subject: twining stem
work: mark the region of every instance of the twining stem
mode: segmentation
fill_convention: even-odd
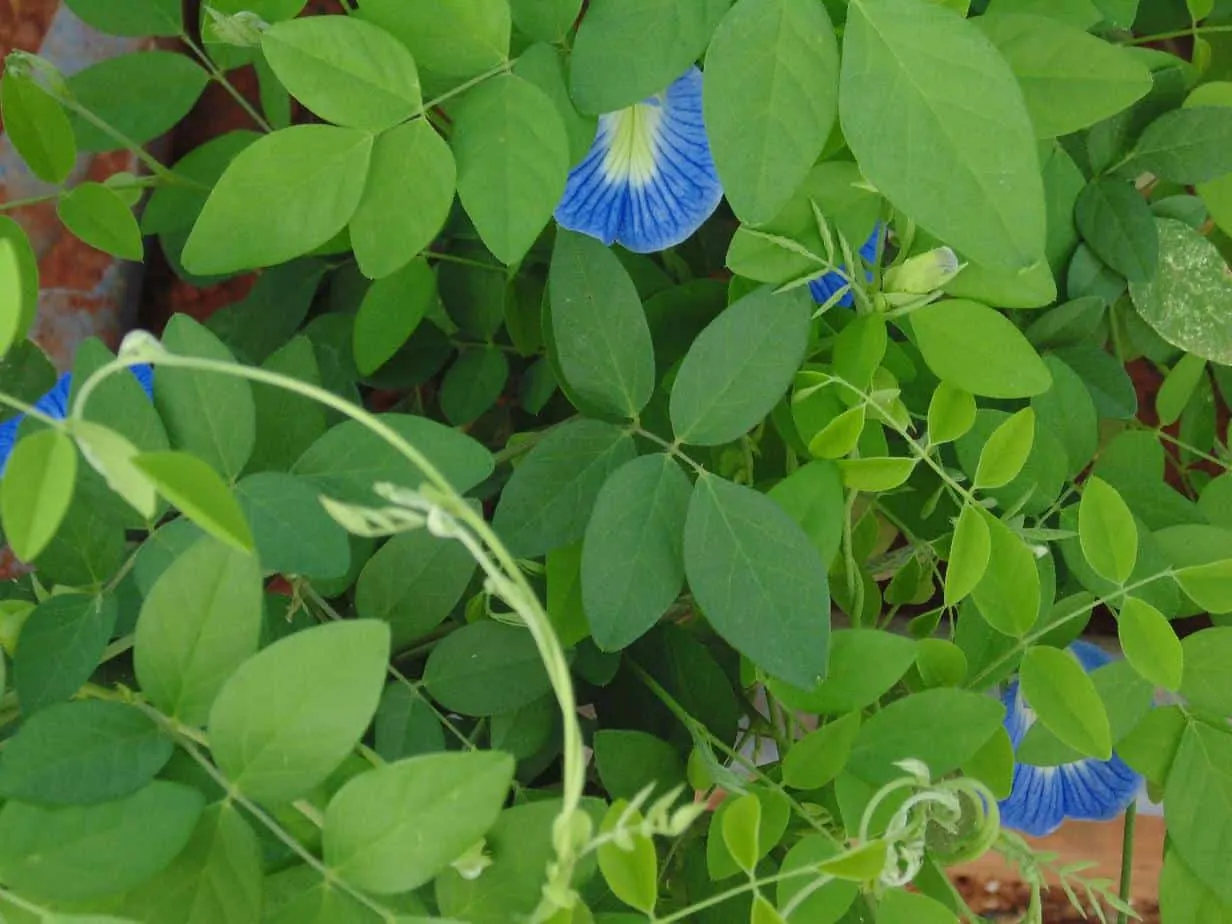
[[[0,392],[0,403],[12,408],[29,417],[36,419],[50,427],[58,429],[67,429],[64,421],[52,417],[24,402]]]
[[[1130,803],[1125,812],[1119,890],[1119,896],[1124,904],[1129,904],[1132,881],[1132,871],[1134,848],[1135,825],[1137,812],[1137,801]],[[1125,910],[1120,910],[1118,917],[1118,924],[1128,924],[1129,916]]]
[[[1201,26],[1137,37],[1131,39],[1125,44],[1138,45],[1173,39],[1208,34],[1232,32],[1232,25],[1210,25],[1208,26]]]

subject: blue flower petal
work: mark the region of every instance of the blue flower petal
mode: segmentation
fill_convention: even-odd
[[[0,424],[0,475],[5,470],[9,458],[16,443],[18,429],[25,415],[19,414]]]
[[[148,397],[153,399],[153,388],[154,370],[152,366],[147,364],[131,366],[130,370],[136,378]]]
[[[33,405],[35,409],[54,419],[64,419],[68,416],[72,379],[72,374],[67,372],[61,375],[54,387]]]
[[[1066,818],[1097,821],[1105,821],[1117,817],[1135,798],[1141,786],[1141,777],[1114,754],[1108,762],[1091,759],[1077,761],[1055,767],[1039,767],[1022,764],[1015,765],[1010,796],[999,804],[1002,824],[1033,836],[1043,836],[1055,831]],[[1026,705],[1016,681],[1009,684],[1002,697],[1006,710],[1005,727],[1016,749],[1035,720],[1035,716]],[[1091,643],[1077,641],[1069,649],[1088,673],[1114,660],[1111,655]]]
[[[833,271],[825,274],[809,283],[809,289],[816,303],[824,305],[836,292],[847,284],[843,274],[846,269],[845,265],[840,267],[843,272]],[[863,260],[870,264],[876,259],[881,225],[877,224],[858,252]],[[854,307],[854,295],[848,290],[836,303],[843,307]],[[871,282],[873,278],[873,271],[865,269],[866,281]]]
[[[633,252],[646,253],[663,250],[688,239],[715,210],[723,196],[702,119],[702,74],[695,66],[663,93],[621,111],[601,116],[595,141],[584,160],[571,170],[564,195],[555,213],[558,223],[567,229],[596,237],[606,244],[618,243]]]

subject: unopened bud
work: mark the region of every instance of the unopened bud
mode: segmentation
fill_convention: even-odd
[[[260,45],[262,35],[270,25],[254,12],[243,11],[227,15],[207,6],[204,10],[209,18],[204,30],[206,40],[212,43],[230,45],[238,47],[255,47]]]
[[[949,247],[941,247],[910,258],[903,263],[887,270],[884,280],[884,287],[887,292],[923,295],[940,289],[956,276],[961,268],[956,255]]]

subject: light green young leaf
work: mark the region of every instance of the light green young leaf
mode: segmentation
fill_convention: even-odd
[[[368,278],[381,279],[394,273],[429,245],[444,225],[454,198],[457,171],[452,151],[426,119],[416,119],[379,134],[374,143],[366,183],[349,227],[351,240],[359,268]]]
[[[916,463],[915,459],[891,457],[871,457],[867,458],[845,459],[839,462],[844,484],[848,487],[860,491],[875,493],[891,490],[900,486],[906,482],[914,470]]]
[[[147,476],[133,465],[133,460],[140,452],[136,446],[111,429],[88,421],[78,421],[73,426],[73,434],[84,458],[105,480],[109,488],[116,492],[146,520],[153,519],[158,503],[156,489]]]
[[[499,260],[510,265],[520,262],[547,223],[563,193],[569,166],[568,142],[561,119],[552,101],[533,84],[515,75],[509,73],[489,80],[468,92],[457,109],[451,142],[457,165],[457,194],[485,244]]]
[[[574,42],[571,60],[570,85],[574,101],[583,113],[600,114],[618,111],[663,91],[701,56],[719,23],[731,5],[731,0],[695,0],[686,4],[673,0],[596,0],[589,5]]]
[[[859,887],[855,882],[836,880],[814,890],[811,876],[799,875],[780,880],[776,887],[776,896],[779,907],[785,907],[805,888],[811,892],[799,905],[793,915],[795,922],[807,921],[811,924],[834,924],[843,919],[859,893]],[[842,852],[838,843],[827,834],[811,832],[798,841],[785,855],[780,872],[787,873],[805,869],[812,869]]]
[[[641,834],[630,834],[631,850],[614,841],[603,844],[597,850],[599,867],[605,881],[613,893],[626,904],[648,914],[652,913],[657,901],[658,889],[658,861],[653,841]],[[599,833],[607,833],[613,831],[628,808],[627,800],[616,800],[609,809]],[[642,821],[640,813],[629,812],[629,824],[635,826]]]
[[[61,184],[67,179],[76,161],[76,143],[71,123],[58,102],[27,77],[22,77],[9,70],[0,79],[0,103],[5,133],[13,147],[37,177],[48,183]]]
[[[652,627],[675,600],[685,583],[682,542],[692,486],[670,455],[643,456],[624,465],[609,478],[598,495],[583,543],[581,578],[583,608],[596,644],[605,652],[624,649]]]
[[[1232,678],[1226,670],[1227,659],[1232,656],[1232,628],[1222,626],[1205,629],[1186,636],[1182,643],[1184,668],[1181,689],[1181,693],[1192,707],[1216,714],[1232,713]]]
[[[907,0],[852,0],[845,31],[840,84],[840,113],[844,135],[862,171],[883,195],[920,225],[974,261],[992,268],[1022,269],[1044,257],[1045,203],[1033,128],[1019,86],[1008,64],[977,26],[936,4]]]
[[[985,517],[977,507],[964,506],[956,524],[946,571],[944,594],[945,606],[954,606],[967,596],[982,579],[987,569],[991,554],[991,539],[989,527]]]
[[[603,413],[622,418],[635,418],[649,400],[655,385],[654,349],[645,312],[632,280],[614,253],[595,238],[561,229],[557,232],[550,273],[551,323],[556,357],[566,383],[581,399]]]
[[[1232,905],[1232,883],[1226,875],[1227,868],[1223,858],[1232,824],[1232,739],[1227,732],[1200,722],[1191,721],[1184,731],[1167,779],[1164,800],[1167,813],[1169,843],[1205,887],[1217,896],[1224,907]]]
[[[977,407],[973,395],[943,380],[934,392],[930,400],[927,419],[929,441],[934,444],[953,442],[969,431],[975,422]]]
[[[0,505],[5,537],[18,559],[28,563],[38,557],[56,533],[72,501],[77,479],[77,453],[72,441],[62,430],[48,428],[21,438],[11,452],[0,487]]]
[[[3,307],[0,311],[0,357],[5,357],[16,344],[20,344],[36,315],[40,291],[38,262],[24,229],[7,215],[0,215],[0,303]],[[49,365],[42,354],[38,353],[45,365]],[[6,388],[12,386],[6,381]]]
[[[1201,881],[1186,864],[1177,851],[1173,849],[1166,852],[1158,888],[1160,906],[1171,920],[1201,922],[1205,924],[1232,924],[1232,904],[1227,903],[1215,892]],[[1190,0],[1191,8],[1194,3],[1211,2],[1209,0]]]
[[[324,859],[332,871],[357,888],[380,895],[408,892],[428,882],[483,838],[499,816],[513,777],[514,761],[509,755],[496,751],[475,751],[462,753],[423,755],[370,770],[351,779],[330,801],[325,813],[323,836]]]
[[[1023,398],[1046,392],[1050,386],[1051,377],[1045,364],[1020,331],[1005,317],[993,309],[972,301],[952,299],[939,302],[910,314],[911,327],[926,364],[941,380],[976,395],[997,398]],[[971,356],[990,355],[998,357],[996,362],[972,363]]]
[[[277,804],[294,800],[325,780],[352,751],[373,718],[382,691],[389,650],[389,628],[373,620],[347,620],[306,629],[279,640],[246,661],[227,680],[210,710],[209,733],[212,753],[221,770],[246,794],[260,802]]]
[[[703,446],[719,445],[739,438],[764,418],[783,395],[805,356],[813,302],[804,288],[778,295],[767,285],[740,299],[723,312],[696,338],[680,366],[673,385],[670,400],[670,415],[674,431],[682,442]]]
[[[821,728],[796,741],[786,755],[782,765],[784,785],[795,789],[808,790],[818,789],[832,781],[844,767],[861,724],[861,715],[857,710],[829,722]]]
[[[1202,608],[1212,614],[1220,614],[1232,612],[1232,559],[1225,559],[1207,564],[1183,568],[1175,573],[1176,581],[1187,595]]]
[[[1127,597],[1118,616],[1118,635],[1126,658],[1138,673],[1153,684],[1175,692],[1181,686],[1184,662],[1182,645],[1170,623],[1156,608],[1134,597]]]
[[[972,591],[972,597],[980,613],[989,624],[1003,634],[1021,638],[1038,620],[1041,594],[1040,579],[1033,554],[1023,539],[1001,521],[981,511],[989,532],[990,552],[987,569]]]
[[[1168,374],[1156,395],[1156,411],[1161,425],[1168,426],[1177,422],[1206,371],[1206,362],[1200,357],[1185,353],[1177,362]]]
[[[946,906],[934,899],[922,894],[896,889],[887,892],[878,905],[876,924],[953,924],[956,915]]]
[[[974,20],[1004,56],[1019,82],[1038,137],[1049,138],[1070,134],[1123,111],[1152,90],[1151,73],[1131,52],[1087,33],[1083,29],[1041,16],[1002,13],[982,16]]]
[[[205,531],[246,554],[254,549],[254,541],[250,527],[233,493],[213,468],[194,456],[183,452],[170,451],[157,453],[142,453],[133,457],[132,465],[150,480],[162,495]]]
[[[776,217],[798,189],[821,154],[837,115],[838,49],[826,7],[811,0],[738,0],[722,21],[707,50],[704,77],[704,114],[708,136],[723,189],[738,218],[747,223],[761,226]]]
[[[261,49],[272,71],[291,94],[321,119],[348,127],[380,132],[420,112],[422,101],[419,79],[414,60],[405,46],[386,31],[359,18],[343,16],[311,16],[277,23],[261,34]]]
[[[185,245],[182,260],[186,269],[197,275],[220,275],[282,263],[316,250],[342,231],[355,213],[361,198],[374,145],[373,135],[361,130],[322,125],[299,125],[264,136],[235,156],[211,193]],[[332,192],[326,196],[319,194],[324,188]]]
[[[1025,408],[1012,415],[993,431],[981,452],[973,484],[978,490],[1002,487],[1014,479],[1021,472],[1034,443],[1036,418],[1032,408]]]
[[[122,259],[141,261],[144,253],[141,231],[131,210],[113,190],[99,183],[87,182],[76,187],[59,200],[57,212],[59,218],[74,235],[94,248]]]
[[[182,8],[178,0],[134,0],[118,5],[108,0],[66,0],[66,6],[85,23],[102,32],[113,35],[137,37],[156,36],[170,37],[179,35],[182,30]]]
[[[1112,738],[1107,713],[1093,682],[1074,656],[1067,651],[1036,645],[1027,651],[1020,667],[1021,689],[1028,704],[1043,725],[1064,743],[1086,756],[1108,761],[1112,754]]]
[[[856,446],[865,426],[866,414],[864,405],[860,404],[842,412],[809,440],[808,449],[813,456],[824,459],[839,459],[850,453]]]
[[[387,362],[406,342],[437,299],[436,278],[426,260],[418,257],[390,275],[379,279],[368,288],[355,319],[352,341],[356,366],[362,375],[370,375]]]
[[[761,805],[757,795],[748,794],[733,800],[721,818],[721,830],[723,841],[729,853],[741,869],[747,873],[752,873],[760,855],[758,834],[761,821]]]
[[[0,812],[0,874],[8,886],[35,901],[81,902],[133,888],[165,867],[187,844],[205,801],[199,791],[188,786],[157,780],[128,797],[96,805],[46,808],[15,801],[8,802]]]
[[[511,26],[510,4],[505,0],[435,0],[431,4],[407,3],[402,0],[368,0],[360,9],[360,16],[391,33],[409,49],[420,69],[438,78],[450,78],[449,85],[496,67],[508,60]]]
[[[763,787],[750,788],[749,794],[760,803],[760,815],[756,840],[757,859],[761,860],[777,845],[786,832],[791,815],[791,804],[783,793]],[[706,843],[706,867],[711,881],[717,882],[740,873],[741,868],[729,850],[724,836],[724,824],[726,816],[735,804],[735,799],[725,800],[712,817]]]
[[[690,501],[684,535],[684,562],[690,588],[710,623],[730,644],[771,675],[809,690],[825,676],[829,660],[829,592],[825,568],[816,550],[797,524],[763,494],[707,474],[698,479]]]
[[[1075,210],[1075,220],[1084,240],[1103,261],[1131,282],[1146,283],[1154,276],[1160,255],[1159,234],[1156,227],[1156,220],[1144,198],[1128,182],[1107,178],[1092,181],[1079,196]]]
[[[1085,484],[1079,508],[1079,536],[1084,556],[1093,569],[1106,579],[1123,585],[1133,571],[1138,556],[1138,533],[1133,514],[1117,490],[1100,478],[1092,476]]]
[[[176,558],[154,584],[142,605],[135,632],[134,664],[141,689],[160,709],[192,725],[202,725],[218,692],[229,675],[258,649],[262,616],[262,575],[254,557],[240,553],[211,538],[202,537]]]

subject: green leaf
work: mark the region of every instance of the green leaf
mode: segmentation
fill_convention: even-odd
[[[194,456],[184,452],[170,451],[158,453],[144,453],[133,457],[132,462],[135,468],[151,480],[160,493],[205,531],[242,552],[251,552],[255,546],[252,531],[234,494],[213,468]]]
[[[0,316],[0,358],[21,348],[23,339],[36,314],[39,297],[39,272],[37,260],[24,229],[8,216],[0,215],[0,305],[4,306]],[[30,359],[36,354],[46,365],[46,359],[36,348]],[[17,384],[9,380],[2,383],[8,390]],[[43,392],[35,392],[25,396],[33,400]],[[0,372],[7,380],[11,371]],[[44,391],[49,389],[54,382],[54,375],[52,380]]]
[[[927,432],[929,441],[934,444],[953,442],[968,432],[975,423],[977,407],[973,395],[947,382],[941,381],[930,399],[927,417],[928,428]]]
[[[1169,426],[1178,420],[1200,383],[1205,378],[1206,362],[1201,358],[1187,353],[1180,358],[1166,377],[1156,396],[1156,410],[1160,425]]]
[[[28,898],[64,902],[83,901],[120,892],[136,886],[166,867],[187,843],[204,804],[203,797],[195,788],[156,780],[131,796],[97,805],[45,808],[11,800],[0,811],[0,875],[8,886]]]
[[[1077,27],[1039,16],[1004,13],[982,16],[974,20],[1003,55],[1020,84],[1038,138],[1051,138],[1069,134],[1116,115],[1150,92],[1152,85],[1150,71],[1125,49],[1101,40]]]
[[[1067,474],[1074,478],[1087,467],[1098,451],[1099,436],[1098,415],[1091,393],[1080,377],[1057,356],[1050,354],[1044,358],[1054,381],[1049,391],[1032,399],[1032,406],[1036,412],[1040,430],[1049,432],[1059,440],[1064,449],[1068,463]]]
[[[57,211],[59,218],[74,235],[94,248],[121,259],[141,261],[144,253],[141,232],[130,208],[113,190],[99,183],[88,182],[77,186],[59,200]]]
[[[210,538],[201,537],[175,559],[154,584],[144,601],[136,624],[134,662],[137,678],[145,695],[165,712],[193,725],[203,724],[219,691],[229,676],[258,649],[262,611],[262,582],[257,560]]]
[[[149,479],[131,463],[140,450],[121,435],[105,427],[86,421],[78,421],[73,427],[75,439],[83,455],[92,467],[103,476],[108,487],[118,494],[146,520],[152,520],[157,512],[158,504],[156,489]]]
[[[1031,408],[1025,408],[1011,416],[994,430],[981,452],[973,486],[978,489],[1001,488],[1019,475],[1034,444],[1036,420],[1035,413]]]
[[[1146,283],[1155,275],[1160,255],[1160,243],[1155,218],[1144,198],[1128,183],[1113,179],[1099,179],[1089,184],[1078,197],[1075,212],[1077,226],[1086,242],[1103,261],[1131,282]]]
[[[776,886],[776,898],[780,907],[786,907],[804,888],[809,888],[811,893],[798,907],[792,916],[795,921],[807,921],[811,924],[834,924],[843,918],[859,893],[859,887],[853,882],[833,881],[814,890],[808,876],[799,875],[795,877],[781,879]],[[781,872],[786,873],[815,867],[820,863],[828,860],[840,853],[840,846],[826,834],[809,833],[795,844],[784,857]]]
[[[1232,109],[1217,106],[1188,106],[1166,112],[1146,127],[1139,138],[1127,168],[1139,172],[1150,172],[1164,180],[1188,185],[1216,180],[1232,171]]]
[[[381,279],[394,273],[429,245],[443,227],[454,198],[457,171],[452,152],[426,119],[417,119],[384,132],[375,139],[365,185],[350,224],[350,236],[359,268],[368,278]]]
[[[1157,219],[1160,242],[1160,261],[1155,277],[1148,282],[1130,285],[1130,293],[1140,316],[1167,342],[1199,357],[1224,365],[1232,364],[1232,334],[1224,322],[1232,308],[1232,285],[1225,260],[1213,243],[1182,222],[1169,219]]]
[[[889,847],[884,839],[878,839],[844,851],[820,864],[817,871],[822,874],[833,876],[841,881],[856,883],[870,883],[876,880],[885,866]]]
[[[1118,617],[1118,635],[1126,658],[1138,673],[1153,684],[1175,692],[1180,688],[1183,674],[1183,651],[1181,643],[1169,622],[1155,607],[1133,597],[1127,597]]]
[[[352,342],[356,366],[361,374],[370,375],[390,360],[410,337],[425,315],[437,300],[436,277],[425,259],[417,258],[391,274],[374,282],[367,290],[356,315]]]
[[[922,894],[897,889],[886,892],[878,906],[876,924],[953,924],[956,916],[949,908],[934,899]]]
[[[854,744],[848,769],[867,782],[882,783],[900,777],[902,772],[894,762],[906,759],[922,760],[928,767],[935,779],[959,767],[973,756],[1001,726],[1004,710],[998,701],[977,693],[946,688],[940,688],[911,695],[894,702],[875,714],[863,724]]]
[[[596,732],[592,742],[597,770],[605,791],[614,799],[633,799],[648,785],[653,784],[652,799],[666,793],[686,780],[685,768],[677,750],[665,741],[646,732],[634,730],[603,729]]]
[[[658,896],[658,862],[653,842],[644,835],[633,833],[628,835],[628,847],[615,841],[605,843],[597,849],[599,868],[610,890],[624,903],[649,915],[653,912]],[[601,835],[613,831],[628,813],[627,824],[633,828],[642,821],[640,813],[628,810],[628,803],[624,800],[616,800],[609,810],[600,829]]]
[[[906,482],[914,470],[916,463],[915,459],[891,457],[871,457],[842,460],[839,464],[845,486],[855,490],[873,493],[888,491],[900,486]]]
[[[1008,733],[1004,729],[994,734],[962,767],[963,774],[985,783],[998,799],[1007,799],[1011,794],[1015,763],[1014,747]]]
[[[1137,397],[1133,384],[1122,363],[1103,349],[1093,344],[1076,344],[1056,351],[1056,355],[1078,374],[1090,392],[1099,416],[1122,420],[1127,420],[1135,416],[1138,408]]]
[[[748,873],[752,873],[759,857],[758,831],[761,819],[761,806],[757,795],[749,794],[734,799],[722,816],[720,825],[723,842],[731,856],[742,870]]]
[[[699,0],[686,4],[668,0],[596,0],[590,4],[576,36],[571,59],[570,86],[574,101],[582,113],[599,114],[621,110],[665,90],[701,56],[719,23],[731,5],[731,0]]]
[[[916,643],[906,637],[873,630],[836,630],[832,636],[829,670],[826,681],[806,690],[791,689],[778,681],[770,681],[770,689],[775,695],[793,708],[823,714],[841,714],[865,708],[873,703],[896,684],[916,660]]]
[[[670,417],[678,440],[698,446],[719,445],[739,438],[764,418],[787,390],[805,355],[813,303],[803,287],[781,295],[766,285],[733,304],[701,332],[686,355],[675,378],[670,397]]]
[[[1093,682],[1074,656],[1067,651],[1036,645],[1024,654],[1020,669],[1021,688],[1028,704],[1043,725],[1063,742],[1086,756],[1104,760],[1110,759],[1112,752],[1112,739],[1107,713]]]
[[[205,807],[185,848],[159,875],[125,896],[123,910],[141,921],[158,921],[170,924],[246,924],[256,920],[261,910],[263,885],[261,845],[239,809],[228,800]]]
[[[839,471],[833,463],[817,461],[803,465],[769,490],[766,495],[774,501],[798,523],[820,553],[823,561],[827,566],[833,561],[841,544],[844,497]]]
[[[429,882],[482,838],[498,819],[513,776],[514,762],[509,755],[494,751],[425,755],[367,771],[347,782],[330,801],[325,813],[323,836],[324,858],[330,869],[356,888],[379,895],[407,892]]]
[[[1182,641],[1184,669],[1181,687],[1181,693],[1192,706],[1219,715],[1232,712],[1232,681],[1226,669],[1228,658],[1232,656],[1232,627],[1215,627],[1202,630],[1186,636]]]
[[[129,705],[93,700],[52,705],[30,717],[6,746],[0,766],[0,794],[7,799],[49,805],[94,804],[128,796],[149,783],[172,756],[173,745],[151,718]]]
[[[782,767],[784,785],[796,789],[809,790],[818,789],[832,781],[845,766],[861,723],[861,717],[858,710],[830,722],[795,742],[785,756]]]
[[[425,529],[397,535],[379,549],[362,569],[356,586],[355,605],[360,617],[384,620],[390,624],[395,652],[426,635],[442,623],[462,597],[475,570],[475,561],[461,543],[436,537]]]
[[[550,682],[533,638],[528,630],[488,620],[468,625],[450,634],[434,648],[424,669],[423,681],[432,697],[448,709],[465,715],[488,716],[514,711],[540,698],[550,690]]]
[[[637,454],[628,432],[609,424],[584,419],[567,423],[551,431],[518,465],[503,492],[493,520],[493,525],[514,554],[520,557],[535,557],[582,539],[594,504],[603,485],[614,472]]]
[[[1232,883],[1227,879],[1224,860],[1232,834],[1232,739],[1226,732],[1198,722],[1191,722],[1185,731],[1168,776],[1164,801],[1167,813],[1169,842],[1197,878],[1226,905],[1232,905]]]
[[[774,219],[787,204],[821,155],[837,114],[838,48],[825,6],[808,0],[739,0],[722,20],[706,52],[704,117],[715,162],[726,196],[740,220],[760,226]]]
[[[143,232],[149,234],[163,234],[167,232],[191,227],[208,198],[208,194],[236,155],[261,137],[257,132],[237,129],[212,139],[197,147],[174,164],[175,173],[200,185],[178,184],[161,185],[155,188],[144,209],[141,218]]]
[[[443,751],[445,747],[444,731],[440,722],[433,713],[432,706],[423,693],[400,683],[392,683],[385,688],[374,722],[374,747],[384,760],[392,762],[402,758]]]
[[[265,571],[282,574],[324,578],[337,578],[346,574],[350,563],[350,551],[346,533],[326,512],[319,502],[316,493],[300,478],[286,473],[266,472],[245,477],[235,488],[235,497],[251,529],[257,554]]]
[[[244,662],[228,679],[209,710],[209,739],[216,764],[239,789],[258,802],[277,803],[297,799],[327,778],[358,743],[376,711],[382,688],[389,649],[389,628],[371,619],[330,623],[288,635]]]
[[[77,453],[72,441],[62,430],[48,428],[20,439],[11,452],[0,487],[0,513],[2,513],[5,537],[18,559],[28,562],[38,557],[56,533],[72,501],[77,477]]]
[[[287,471],[307,449],[326,433],[326,418],[322,406],[309,399],[271,385],[253,384],[251,392],[254,404],[256,441],[246,471],[253,472],[270,470]],[[262,368],[314,385],[320,385],[320,373],[311,341],[305,335],[297,335],[264,361]]]
[[[509,362],[504,352],[495,347],[464,350],[443,377],[439,398],[441,410],[448,422],[458,426],[464,426],[473,422],[497,404],[509,379]]]
[[[149,50],[105,58],[67,78],[68,89],[77,104],[123,135],[129,143],[145,144],[166,133],[188,114],[201,96],[209,81],[208,73],[186,54],[162,50]],[[126,143],[76,115],[71,118],[80,151],[103,152],[125,149]]]
[[[1079,536],[1084,556],[1093,569],[1106,579],[1122,585],[1133,572],[1138,552],[1138,533],[1133,514],[1117,490],[1100,478],[1091,476],[1085,484],[1079,508]]]
[[[583,400],[605,414],[625,418],[635,417],[649,400],[655,384],[654,349],[644,310],[633,282],[613,252],[596,239],[562,229],[557,232],[550,273],[551,322],[557,360],[567,385]]]
[[[705,474],[698,479],[691,496],[684,533],[684,563],[691,590],[707,619],[726,641],[770,674],[795,685],[810,688],[825,676],[829,659],[829,592],[825,568],[818,553],[800,528],[772,501],[754,490]]]
[[[1023,539],[1001,521],[981,511],[989,532],[990,552],[987,569],[972,591],[972,598],[985,620],[998,631],[1011,636],[1022,637],[1038,620],[1041,592],[1039,575],[1032,552]]]
[[[179,35],[183,29],[181,3],[176,0],[136,0],[118,5],[108,0],[66,0],[66,6],[85,23],[101,32],[113,35],[137,37],[154,36],[170,37]]]
[[[236,478],[252,454],[255,438],[255,415],[251,386],[241,378],[194,370],[163,368],[155,378],[155,405],[166,424],[171,446],[190,452],[211,465],[227,478]],[[229,363],[234,362],[234,357],[215,335],[186,315],[176,314],[168,324],[163,335],[164,346],[172,352]]]
[[[353,128],[381,132],[417,114],[423,106],[415,61],[406,47],[389,33],[357,17],[335,16],[313,16],[276,23],[261,34],[261,50],[272,71],[291,94],[322,120]]]
[[[1189,868],[1176,850],[1168,850],[1165,855],[1163,868],[1159,878],[1158,893],[1161,911],[1170,921],[1197,922],[1204,924],[1232,924],[1232,903],[1227,902],[1201,881]],[[1203,0],[1189,0],[1192,4]]]
[[[439,77],[462,79],[472,77],[508,61],[511,26],[511,14],[507,0],[435,0],[430,4],[408,4],[400,0],[367,0],[361,11],[361,16],[391,33],[408,48],[421,69]]]
[[[758,861],[768,855],[785,834],[791,815],[791,807],[788,798],[781,792],[764,788],[754,788],[748,793],[760,803],[759,823],[757,827],[756,848]],[[726,798],[713,815],[707,837],[706,852],[706,864],[710,880],[716,882],[737,874],[742,870],[728,848],[724,835],[725,819],[737,800]]]
[[[865,407],[861,404],[846,410],[833,419],[819,432],[808,441],[809,452],[816,457],[827,459],[839,459],[853,451],[856,447],[866,423]]]
[[[1049,371],[1033,347],[1011,322],[997,311],[975,302],[951,299],[939,302],[914,312],[910,316],[912,330],[925,362],[935,375],[943,381],[976,395],[995,398],[1025,398],[1047,391],[1051,383]],[[996,363],[974,363],[969,359],[974,355],[992,355],[998,358]]]
[[[21,630],[20,645],[13,662],[13,685],[24,715],[29,716],[43,708],[66,700],[75,695],[88,680],[100,663],[105,646],[112,636],[118,613],[116,599],[110,596],[89,597],[78,594],[54,595],[33,609]]]
[[[977,26],[936,4],[909,0],[852,0],[844,37],[839,106],[843,133],[862,171],[882,194],[919,224],[975,262],[992,268],[1017,269],[1027,268],[1044,256],[1045,203],[1033,128],[1017,82],[1008,64]]]
[[[319,492],[336,499],[356,503],[373,503],[376,497],[371,490],[374,483],[387,482],[409,488],[419,487],[426,479],[420,469],[359,422],[349,421],[332,428],[309,447],[294,465],[293,473],[305,478]],[[492,456],[483,446],[465,434],[423,417],[385,413],[378,418],[418,450],[450,483],[459,493],[464,493],[486,479],[493,470]]]
[[[954,606],[963,600],[981,581],[987,570],[991,556],[992,544],[989,525],[983,513],[974,506],[964,505],[956,524],[946,571],[944,591],[944,602],[946,606]]]
[[[539,42],[558,42],[568,33],[579,16],[582,8],[582,0],[510,0],[513,20],[519,30]]]
[[[567,83],[567,53],[564,45],[549,45],[541,42],[528,48],[520,54],[514,66],[514,73],[535,85],[551,99],[562,121],[568,138],[571,164],[578,164],[583,160],[595,139],[598,118],[580,114],[572,101]],[[521,0],[525,2],[555,2],[555,0]],[[566,0],[576,6],[580,0]]]
[[[598,494],[583,544],[581,582],[584,611],[596,644],[604,651],[615,651],[625,648],[651,628],[680,594],[684,581],[683,538],[692,487],[672,457],[660,453],[635,459],[614,472]]]
[[[1027,13],[1038,16],[1048,17],[1084,30],[1096,25],[1104,18],[1100,10],[1089,0],[990,0],[986,13]]]
[[[185,245],[182,258],[185,268],[197,275],[221,275],[285,262],[316,250],[342,231],[357,211],[374,145],[372,133],[354,129],[322,125],[299,125],[264,136],[235,156],[213,189]],[[319,195],[322,189],[330,190],[330,196]]]
[[[549,220],[564,191],[569,165],[568,141],[561,120],[552,101],[533,84],[511,73],[490,79],[467,93],[457,109],[450,142],[457,162],[457,186],[460,199],[485,245],[504,264],[520,263]]]
[[[1028,326],[1025,333],[1029,341],[1038,348],[1059,347],[1080,343],[1090,337],[1102,321],[1106,306],[1102,298],[1095,296],[1085,296],[1064,303],[1045,312]]]
[[[35,176],[47,183],[61,184],[68,178],[76,161],[76,143],[71,123],[58,102],[29,78],[18,76],[9,69],[0,79],[0,109],[3,113],[5,133],[13,147]]]

